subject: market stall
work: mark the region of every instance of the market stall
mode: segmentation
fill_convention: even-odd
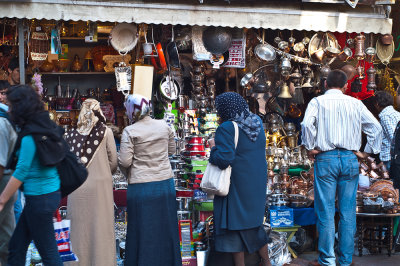
[[[4,70],[11,55],[19,55],[22,80],[30,82],[42,96],[53,119],[67,129],[76,126],[80,106],[86,98],[95,98],[101,102],[103,111],[118,143],[121,131],[128,123],[123,106],[124,97],[130,93],[139,93],[152,99],[154,116],[165,120],[176,133],[176,154],[170,158],[175,180],[179,224],[181,232],[181,252],[184,260],[203,265],[212,238],[213,224],[212,217],[213,203],[200,188],[200,183],[207,164],[210,150],[207,140],[212,137],[219,123],[214,106],[215,96],[226,91],[234,91],[241,94],[248,102],[251,110],[262,118],[267,139],[266,156],[268,163],[268,178],[265,227],[275,229],[271,246],[272,258],[275,263],[289,260],[290,255],[283,231],[315,224],[313,213],[313,164],[308,158],[299,138],[300,123],[309,99],[324,92],[324,81],[331,69],[343,69],[349,76],[349,94],[360,99],[371,97],[375,90],[387,90],[394,94],[397,83],[394,71],[389,64],[395,48],[391,34],[392,23],[385,6],[378,5],[375,11],[369,6],[363,6],[354,11],[346,6],[340,6],[337,12],[331,12],[333,6],[299,5],[292,3],[283,6],[272,3],[261,3],[257,6],[233,3],[229,6],[186,4],[141,3],[118,1],[64,1],[0,2],[0,17],[4,16],[2,42],[12,48],[3,52]],[[365,181],[360,189],[358,200],[359,211],[396,213],[398,209],[398,191],[394,190],[386,170],[377,166],[371,157],[360,163],[360,173]],[[116,226],[118,242],[124,243],[126,222],[125,208],[127,181],[119,170],[114,176],[114,200],[116,204]],[[123,261],[124,251],[121,243],[119,263]]]

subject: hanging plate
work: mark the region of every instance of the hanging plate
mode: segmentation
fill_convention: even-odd
[[[167,76],[163,78],[160,83],[160,89],[162,96],[168,99],[169,100],[173,101],[177,99],[179,94],[179,85],[177,81],[173,79],[170,82],[170,78],[171,77]]]

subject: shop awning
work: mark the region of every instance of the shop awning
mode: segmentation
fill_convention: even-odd
[[[163,3],[152,3],[142,0],[121,1],[89,0],[58,0],[54,1],[42,0],[16,0],[0,2],[0,17],[7,17],[64,20],[72,20],[77,21],[81,20],[159,24],[214,26],[220,26],[246,28],[261,28],[315,31],[380,33],[385,34],[392,32],[392,19],[386,17],[385,6],[362,6],[353,9],[345,5],[340,6],[336,5],[306,4],[296,2],[288,3],[283,2],[277,3],[264,1],[260,3],[235,3],[229,4],[222,2],[212,5],[213,1],[204,1],[204,4],[200,4],[196,1],[167,1]]]

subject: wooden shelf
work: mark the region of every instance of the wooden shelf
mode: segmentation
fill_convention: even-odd
[[[112,72],[43,72],[39,74],[41,74],[45,76],[48,75],[113,75],[116,73]]]
[[[61,37],[61,39],[60,37],[61,41],[65,40],[66,41],[85,41],[85,37]],[[103,40],[107,40],[110,38],[106,37],[98,37],[98,41]],[[91,43],[93,42],[89,42],[87,43]]]

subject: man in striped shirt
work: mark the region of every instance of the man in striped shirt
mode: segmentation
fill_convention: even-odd
[[[383,138],[381,150],[380,155],[380,159],[385,165],[388,170],[390,169],[390,165],[391,155],[390,153],[392,140],[393,139],[395,130],[397,125],[400,120],[400,112],[396,111],[393,106],[393,97],[388,92],[384,91],[378,91],[375,95],[375,106],[379,113],[379,117],[380,121],[383,131]]]
[[[309,103],[302,124],[302,140],[311,160],[315,160],[314,167],[315,171],[314,192],[314,205],[317,218],[317,227],[319,234],[319,261],[310,265],[336,265],[334,248],[335,230],[335,198],[337,194],[340,219],[338,228],[339,238],[338,252],[340,265],[346,266],[351,265],[354,248],[354,237],[356,226],[356,197],[359,173],[359,166],[357,157],[364,158],[370,153],[376,154],[380,152],[382,139],[382,129],[379,123],[362,102],[352,97],[343,94],[347,86],[347,76],[343,71],[334,70],[329,73],[325,86],[328,88],[324,95],[312,99]],[[362,131],[367,135],[367,144],[364,152],[360,152]]]

